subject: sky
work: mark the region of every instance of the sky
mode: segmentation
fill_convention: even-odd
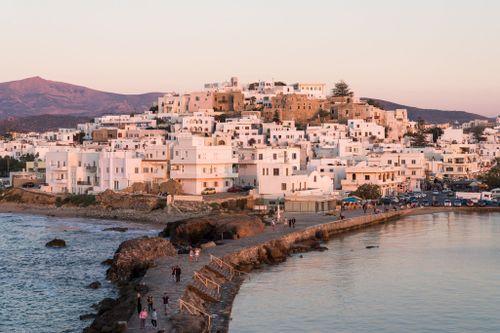
[[[242,83],[272,79],[288,82],[325,82],[329,88],[340,78],[348,82],[357,95],[380,98],[413,106],[467,111],[492,116],[500,114],[500,0],[422,0],[418,1],[388,0],[315,0],[191,1],[63,0],[0,0],[0,83],[34,76],[81,85],[100,90],[124,93],[140,93],[154,91],[180,91],[200,90],[205,82],[223,81],[237,75]]]

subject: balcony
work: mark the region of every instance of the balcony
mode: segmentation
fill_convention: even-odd
[[[92,185],[91,182],[87,181],[77,181],[77,185],[88,186]]]
[[[88,172],[92,173],[96,173],[97,171],[97,166],[86,166],[85,168]]]

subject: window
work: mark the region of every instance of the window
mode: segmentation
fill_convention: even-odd
[[[287,184],[286,183],[282,183],[281,185],[281,189],[282,191],[286,191],[287,187]]]
[[[370,175],[365,175],[365,180],[370,180]]]
[[[217,187],[218,186],[218,182],[216,180],[214,183],[214,187]]]
[[[296,159],[297,158],[297,154],[296,153],[292,153],[292,159]]]
[[[277,158],[277,154],[274,153],[273,155],[273,159],[276,160]]]
[[[273,175],[275,176],[279,176],[279,168],[274,168],[273,171]]]
[[[411,162],[412,164],[416,164],[416,160],[412,160]]]
[[[203,182],[203,187],[207,188],[206,187],[208,186],[207,183],[208,182]]]
[[[259,154],[259,156],[258,154],[259,160],[263,160],[263,154]]]
[[[354,172],[352,175],[352,179],[353,181],[356,180],[356,175]]]
[[[226,187],[229,186],[230,182],[229,181],[225,181],[225,185]]]
[[[139,172],[139,168],[137,167],[135,167],[135,174],[138,174]]]

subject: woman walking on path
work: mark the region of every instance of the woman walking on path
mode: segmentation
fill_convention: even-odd
[[[166,315],[168,311],[169,297],[166,292],[165,292],[162,298],[164,306],[164,311]]]
[[[175,281],[175,278],[176,266],[172,266],[171,270],[172,269],[171,277],[172,281]]]
[[[142,305],[141,294],[139,293],[137,293],[137,309],[138,315],[142,310]]]
[[[191,248],[189,252],[189,260],[191,263],[194,259],[195,261],[195,250],[194,250]]]
[[[146,310],[144,309],[140,312],[139,316],[140,320],[140,328],[143,329],[145,328],[146,321],[148,314]]]
[[[155,309],[153,309],[151,315],[151,322],[152,326],[156,328],[157,326],[157,313]]]
[[[176,283],[180,282],[181,270],[180,266],[177,265],[175,273],[176,282],[178,282]]]
[[[196,262],[198,262],[200,256],[201,250],[200,248],[195,248],[194,253],[194,257]]]
[[[152,311],[154,306],[153,305],[153,296],[149,295],[151,296],[148,296],[147,301],[148,307],[148,311],[150,312]]]

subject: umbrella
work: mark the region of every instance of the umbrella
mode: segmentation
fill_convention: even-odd
[[[348,197],[346,198],[345,198],[341,201],[351,203],[355,203],[361,200],[355,197]]]

